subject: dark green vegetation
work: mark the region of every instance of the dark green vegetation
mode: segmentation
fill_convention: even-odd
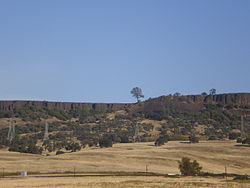
[[[167,135],[167,130],[162,129],[160,133],[158,138],[157,138],[155,142],[155,146],[159,146],[163,145],[168,142],[169,138],[168,133]]]
[[[184,157],[179,162],[179,168],[182,175],[189,176],[199,175],[201,172],[202,167],[199,164],[195,159],[193,162],[188,158]]]
[[[136,98],[138,103],[139,101],[140,103],[140,98],[144,98],[144,96],[141,89],[142,88],[136,87],[132,89],[131,92],[132,96]]]
[[[0,110],[0,119],[17,119],[22,120],[22,124],[16,123],[15,139],[11,142],[6,139],[8,134],[8,128],[4,128],[0,129],[0,143],[1,147],[9,147],[9,151],[15,151],[39,154],[43,151],[48,151],[48,152],[65,150],[73,152],[77,151],[86,147],[111,147],[115,143],[125,143],[139,141],[141,142],[154,141],[156,146],[160,146],[172,140],[189,141],[196,144],[200,140],[237,139],[239,143],[250,144],[250,139],[248,134],[250,131],[250,106],[247,101],[243,106],[242,101],[246,101],[247,95],[214,95],[182,96],[178,94],[173,96],[165,96],[145,101],[128,106],[124,105],[123,111],[112,111],[110,107],[105,110],[97,110],[98,104],[92,104],[90,108],[70,108],[62,110],[61,105],[60,108],[51,108],[47,105],[35,105],[29,103],[17,108],[11,107],[12,110]],[[49,141],[43,141],[43,137],[45,129],[45,122],[49,120]],[[242,114],[244,117],[244,127],[245,137],[241,139],[240,127]],[[229,98],[231,103],[222,101],[229,101]],[[8,109],[12,105],[5,107]]]

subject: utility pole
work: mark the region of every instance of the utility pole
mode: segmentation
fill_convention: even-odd
[[[225,176],[227,182],[227,166],[225,164]]]
[[[74,174],[74,178],[75,176],[75,165],[74,168],[74,172],[73,170]]]
[[[148,172],[148,165],[146,165],[146,176]]]

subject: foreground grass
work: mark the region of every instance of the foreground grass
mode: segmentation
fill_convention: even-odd
[[[156,147],[151,143],[139,143],[115,144],[113,148],[95,148],[85,149],[79,152],[71,153],[55,156],[56,155],[47,156],[24,154],[0,150],[1,159],[0,162],[0,167],[5,169],[5,175],[19,175],[22,170],[28,171],[28,175],[31,175],[35,177],[16,178],[12,177],[6,178],[0,178],[0,188],[47,188],[51,187],[74,188],[86,187],[101,188],[117,187],[118,188],[137,187],[154,188],[167,187],[185,188],[202,187],[225,188],[241,188],[250,187],[249,181],[231,181],[233,180],[226,181],[222,178],[216,177],[188,177],[172,178],[157,175],[172,174],[179,173],[178,164],[178,160],[185,156],[198,161],[203,168],[203,171],[218,174],[224,173],[226,164],[228,173],[243,174],[250,174],[250,151],[248,147],[239,147],[235,146],[235,142],[229,141],[216,141],[212,142],[203,142],[196,144],[189,144],[177,142],[170,142],[165,145],[160,147]],[[74,172],[81,174],[123,175],[121,176],[105,176],[65,177],[37,177],[41,175],[71,174]],[[148,166],[149,176],[145,176],[145,167]]]
[[[18,178],[8,178],[0,179],[0,188],[49,188],[53,187],[54,188],[58,187],[63,188],[83,188],[87,187],[100,188],[109,188],[113,187],[120,188],[129,188],[127,187],[136,188],[168,188],[172,187],[177,188],[192,188],[196,187],[221,188],[246,188],[250,186],[250,183],[246,183],[242,184],[235,182],[226,181],[220,178],[213,178],[191,177],[172,178],[162,177],[153,177],[139,176],[135,177],[129,176],[122,177],[79,177],[47,178],[36,177]]]

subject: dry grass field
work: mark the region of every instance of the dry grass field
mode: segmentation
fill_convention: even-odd
[[[250,147],[234,146],[237,144],[232,141],[206,141],[195,144],[184,143],[172,141],[161,147],[156,147],[151,143],[138,143],[116,144],[111,148],[88,148],[78,152],[59,155],[51,154],[50,156],[46,156],[9,152],[5,150],[0,150],[0,168],[4,168],[5,173],[10,172],[19,172],[23,170],[30,172],[44,172],[42,173],[58,172],[73,171],[75,167],[76,172],[116,172],[120,171],[127,172],[144,172],[147,164],[149,172],[174,174],[179,173],[178,166],[178,160],[185,156],[198,161],[203,168],[202,170],[206,172],[219,173],[223,173],[226,165],[228,173],[245,174],[250,174]],[[30,177],[24,178],[4,178],[0,179],[0,188],[20,187],[112,187],[246,187],[250,184],[244,184],[226,183],[223,179],[207,178],[187,178],[145,177],[132,177],[85,177],[49,178]]]
[[[129,176],[125,177],[80,177],[58,178],[38,178],[34,177],[5,179],[0,179],[0,188],[52,188],[50,187],[57,188],[57,187],[64,188],[83,188],[87,187],[94,188],[194,188],[199,187],[203,188],[207,187],[212,188],[247,188],[250,184],[241,183],[227,182],[225,180],[216,178],[211,178],[189,177],[176,178],[154,177],[134,177]]]
[[[148,168],[148,171],[153,172],[174,174],[179,173],[178,166],[178,160],[185,156],[198,161],[203,167],[202,171],[216,173],[223,173],[226,165],[229,173],[246,174],[250,174],[250,147],[246,147],[234,146],[237,144],[232,141],[206,141],[195,144],[183,143],[175,141],[169,141],[166,145],[159,147],[153,146],[153,143],[138,143],[114,144],[112,148],[92,148],[84,149],[79,152],[72,153],[68,153],[61,155],[52,154],[48,156],[9,152],[5,150],[0,150],[0,168],[5,168],[5,172],[19,172],[23,170],[29,171],[50,172],[56,172],[73,171],[74,167],[78,171],[92,172],[109,171],[143,172],[144,172],[147,164]]]

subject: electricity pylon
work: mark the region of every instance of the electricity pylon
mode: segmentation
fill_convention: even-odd
[[[7,134],[7,138],[11,143],[13,139],[14,139],[15,135],[15,128],[14,121],[12,121],[10,126],[9,127],[8,136]]]
[[[141,138],[140,140],[139,130],[139,126],[137,123],[135,126],[134,138],[133,136],[134,140],[134,142],[140,142]]]
[[[43,138],[44,141],[49,140],[48,127],[48,123],[46,121],[45,126],[44,139]]]
[[[244,118],[242,114],[241,116],[241,138],[242,140],[246,138],[245,132],[244,129]]]

